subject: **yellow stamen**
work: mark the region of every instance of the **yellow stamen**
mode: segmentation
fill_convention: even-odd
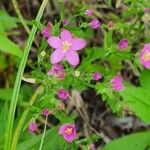
[[[69,50],[69,49],[71,45],[72,44],[67,41],[64,41],[63,44],[63,50],[65,51]]]
[[[145,61],[149,61],[150,59],[150,52],[146,52],[143,56],[143,60]]]
[[[72,133],[72,128],[67,128],[65,132],[66,134],[71,135]]]

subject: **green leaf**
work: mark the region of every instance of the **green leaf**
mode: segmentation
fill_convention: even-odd
[[[0,36],[0,50],[5,52],[8,53],[15,55],[19,57],[22,57],[23,52],[22,52],[18,46],[6,37],[2,36]]]
[[[60,32],[60,22],[59,22],[55,24],[52,30],[53,35],[58,36]]]
[[[129,52],[121,52],[117,51],[113,53],[118,57],[122,58],[123,59],[133,59],[133,54]]]
[[[33,20],[33,23],[41,32],[44,27],[41,23],[35,20]]]
[[[10,88],[6,89],[0,89],[0,100],[6,101],[10,101],[12,93],[12,89]]]
[[[123,97],[125,105],[125,106],[129,107],[132,111],[144,121],[147,123],[150,123],[150,95],[149,91],[141,88],[142,87],[127,87],[121,92],[120,93]]]
[[[116,70],[120,69],[122,65],[121,62],[123,59],[119,57],[114,54],[110,55],[107,59],[109,62],[111,66],[111,70],[112,68],[111,72],[116,72]]]
[[[108,32],[104,32],[104,49],[106,49],[111,46],[112,42],[113,30],[109,30]]]
[[[86,83],[82,80],[84,79],[78,78],[74,78],[74,81],[73,86],[77,88],[76,89],[80,90],[84,90],[86,87]]]
[[[81,38],[88,39],[92,38],[93,32],[94,31],[90,28],[85,29],[87,30],[83,30],[79,27],[74,27],[70,26],[66,28],[70,31],[72,32],[70,33],[72,33],[76,36]]]
[[[102,58],[103,58],[105,54],[105,50],[101,48],[95,47],[97,48],[89,48],[85,49],[89,52],[88,53],[86,58],[83,58],[83,60],[79,67],[78,68],[79,71],[81,71],[87,68],[87,66],[88,68],[90,64],[97,59]]]
[[[0,54],[0,71],[3,70],[8,66],[6,60],[6,56],[2,54]]]
[[[8,108],[6,102],[5,104],[2,108],[1,106],[0,119],[1,124],[0,127],[0,145],[4,145],[2,143],[4,138],[5,130],[6,125],[7,115]],[[1,150],[1,146],[0,148]]]
[[[143,133],[139,133],[133,134],[120,138],[109,143],[102,149],[104,150],[147,150],[145,149],[149,150],[148,149],[150,145],[150,132],[141,132]]]
[[[57,110],[58,111],[53,112],[53,114],[58,120],[59,118],[59,120],[62,124],[65,123],[73,123],[76,116],[67,116],[67,114],[65,112]]]
[[[61,144],[60,146],[59,140],[60,142],[61,138],[58,134],[58,127],[54,127],[49,130],[47,130],[45,136],[42,150],[49,150],[47,149],[56,150],[62,150],[63,148]],[[31,135],[33,136],[27,140],[24,141],[18,144],[17,149],[18,150],[34,150],[39,149],[40,143],[42,136],[43,135],[35,136]]]
[[[145,89],[150,90],[150,84],[149,86],[150,80],[150,70],[146,70],[145,68],[144,72],[143,70],[140,77],[140,82],[142,87]]]
[[[17,18],[12,17],[7,14],[8,13],[2,10],[0,10],[0,32],[5,32],[3,31],[10,29],[18,27],[17,26],[16,22]]]
[[[25,84],[21,87],[19,97],[20,102],[21,101],[27,101],[28,102],[31,97],[33,93],[33,88],[27,84]]]

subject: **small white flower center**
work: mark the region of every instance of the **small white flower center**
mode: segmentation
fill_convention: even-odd
[[[150,52],[149,51],[145,51],[147,52],[143,55],[143,60],[145,61],[149,61],[150,59]]]
[[[65,52],[68,51],[71,45],[72,44],[67,41],[64,41],[62,45],[63,45],[63,49]]]

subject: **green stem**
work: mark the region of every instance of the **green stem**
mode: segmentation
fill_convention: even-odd
[[[11,150],[16,150],[16,148],[20,134],[22,130],[24,123],[29,112],[30,107],[27,107],[29,108],[25,109],[17,125],[13,138],[11,146]],[[37,89],[31,98],[29,102],[29,106],[32,106],[37,97],[42,90],[44,88],[40,87],[38,88]]]
[[[19,18],[27,33],[30,34],[30,30],[28,26],[26,24],[23,17],[22,16],[21,11],[20,13],[19,7],[17,1],[18,0],[12,0],[13,5],[16,12]]]
[[[30,30],[28,26],[27,27],[26,22],[23,17],[21,13],[18,5],[17,0],[12,0],[13,5],[17,15],[18,16],[20,21],[28,34],[29,35],[30,34]],[[34,41],[36,45],[37,47],[38,45],[36,41],[35,39]]]
[[[27,42],[21,62],[19,66],[19,70],[18,70],[16,79],[11,100],[9,112],[8,117],[6,129],[5,140],[4,146],[4,150],[10,150],[11,141],[12,137],[12,133],[14,120],[14,117],[16,109],[17,102],[19,94],[21,83],[21,79],[23,75],[24,70],[28,56],[32,43],[34,39],[35,33],[36,35],[37,27],[35,26],[33,26]],[[40,21],[41,18],[45,8],[48,1],[49,0],[43,0],[42,4],[37,15],[36,20],[36,21]]]
[[[43,133],[42,138],[40,145],[39,150],[42,150],[43,142],[44,144],[44,139],[46,131],[47,122],[48,116],[46,116],[45,124]]]

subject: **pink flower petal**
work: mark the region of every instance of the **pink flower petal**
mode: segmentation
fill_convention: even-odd
[[[86,41],[85,40],[78,38],[74,38],[76,39],[72,39],[71,43],[72,45],[71,49],[74,50],[78,51],[79,50],[83,49],[86,45]]]
[[[95,29],[99,28],[101,24],[98,19],[94,18],[91,22],[90,24],[91,28]]]
[[[94,15],[93,14],[93,10],[89,9],[85,11],[85,15],[90,16]]]
[[[111,79],[111,83],[113,90],[120,91],[122,91],[124,88],[123,81],[122,77],[118,76],[116,76]]]
[[[61,134],[64,138],[66,141],[71,142],[76,139],[77,135],[76,131],[77,133],[76,128],[74,124],[64,124],[66,125],[62,125],[59,129],[59,134]],[[69,133],[67,133],[68,128],[69,129],[71,129],[71,132]]]
[[[66,58],[69,63],[74,66],[78,65],[79,63],[79,57],[76,51],[71,50],[66,53]]]
[[[59,37],[55,37],[53,36],[48,39],[48,44],[53,48],[57,49],[61,47],[62,43],[61,39]]]
[[[66,128],[65,126],[61,126],[59,129],[59,134],[64,134],[64,132]]]
[[[120,50],[125,49],[128,47],[128,40],[127,39],[123,39],[119,42],[118,46]]]
[[[50,62],[53,64],[55,64],[59,62],[64,58],[65,54],[62,50],[58,49],[56,50],[52,53],[52,54],[50,58]]]
[[[66,41],[71,41],[72,37],[71,33],[67,30],[64,29],[61,33],[60,36],[63,41],[68,40]]]
[[[71,143],[72,141],[76,139],[76,134],[70,135],[63,134],[63,136],[66,141]]]

